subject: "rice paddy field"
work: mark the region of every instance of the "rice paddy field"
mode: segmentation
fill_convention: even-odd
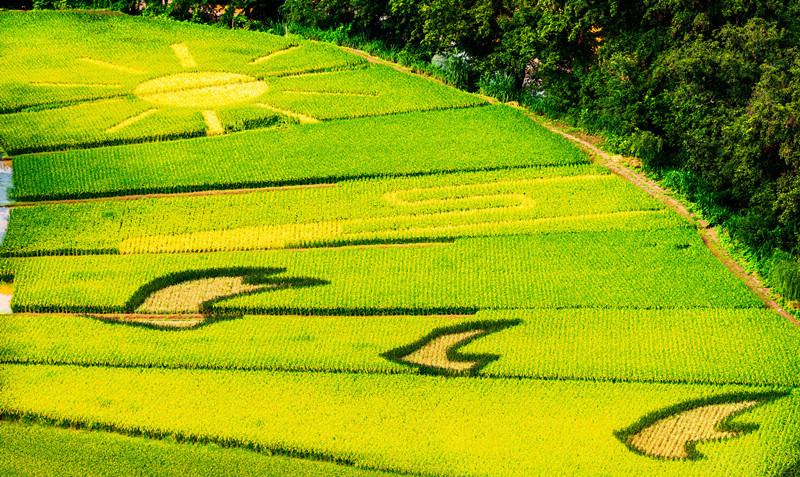
[[[0,274],[13,293],[11,314],[0,315],[0,474],[9,475],[542,476],[800,476],[800,327],[773,311],[710,251],[693,223],[518,110],[331,45],[297,38],[116,15],[2,11],[0,17],[0,149],[13,170],[9,222],[0,250]]]

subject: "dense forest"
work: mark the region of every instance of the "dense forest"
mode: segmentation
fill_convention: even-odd
[[[139,14],[169,16],[184,20],[217,23],[228,27],[272,30],[283,29],[359,45],[375,42],[402,62],[433,64],[448,81],[464,89],[479,90],[504,100],[516,100],[533,110],[604,136],[610,149],[640,157],[651,172],[695,203],[713,224],[723,224],[736,240],[746,245],[767,279],[790,298],[800,298],[800,281],[796,257],[800,252],[800,22],[800,3],[796,0],[727,0],[711,2],[692,0],[285,0],[235,0],[223,3],[234,7],[222,9],[214,3],[181,0],[145,3],[138,0],[34,0],[32,7],[107,7]]]

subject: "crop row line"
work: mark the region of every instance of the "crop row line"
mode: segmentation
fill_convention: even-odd
[[[252,366],[228,367],[219,365],[195,364],[190,366],[159,363],[121,363],[57,360],[31,360],[8,358],[0,358],[0,365],[8,365],[26,367],[51,366],[85,368],[93,368],[182,371],[199,371],[243,373],[260,373],[265,372],[290,374],[397,376],[404,375],[436,376],[448,379],[475,379],[505,381],[529,381],[628,384],[700,385],[715,386],[742,386],[762,389],[766,387],[787,391],[800,388],[783,384],[767,383],[756,383],[740,380],[715,381],[702,379],[642,379],[622,377],[621,378],[600,376],[596,377],[563,375],[543,375],[497,374],[486,372],[479,374],[432,374],[412,367],[376,370],[361,370],[353,368],[296,367],[292,368],[275,366]],[[183,332],[180,330],[168,330],[165,332]]]
[[[150,439],[166,441],[173,441],[179,444],[213,444],[223,448],[247,450],[267,455],[273,455],[305,460],[330,463],[343,466],[388,473],[396,475],[420,477],[439,477],[435,474],[367,466],[358,464],[352,459],[337,456],[332,453],[317,451],[295,449],[278,445],[265,445],[241,439],[223,438],[212,436],[171,431],[164,431],[156,432],[136,427],[130,428],[107,423],[92,422],[88,423],[82,420],[55,418],[43,414],[2,409],[0,413],[0,422],[17,422],[29,425],[38,425],[65,429],[112,433],[129,437]]]
[[[719,309],[713,306],[693,306],[689,308],[685,306],[630,306],[622,305],[601,307],[580,305],[570,305],[568,306],[552,306],[519,308],[509,307],[461,307],[449,306],[424,308],[402,307],[369,308],[323,307],[314,308],[284,307],[225,307],[225,313],[239,315],[312,316],[434,316],[473,315],[480,311],[540,310],[544,309],[561,310],[601,309],[608,310],[673,310],[696,309]],[[56,314],[82,316],[87,314],[98,315],[116,315],[130,313],[124,306],[107,307],[101,306],[29,306],[16,306],[15,313],[38,315]],[[728,309],[750,310],[755,308],[745,305],[740,306],[727,306]]]
[[[34,156],[78,149],[97,149],[107,147],[142,144],[157,142],[174,141],[185,139],[190,139],[208,136],[204,131],[185,131],[181,132],[165,134],[154,136],[127,138],[114,138],[83,142],[71,149],[64,144],[55,144],[44,146],[38,146],[34,148],[18,148],[15,155]],[[339,122],[367,118],[389,117],[422,112],[430,112],[469,109],[487,106],[488,102],[479,104],[447,105],[430,107],[423,106],[400,111],[386,112],[371,112],[345,117],[339,117],[330,119],[324,118],[319,119],[308,115],[270,106],[265,108],[279,114],[296,119],[302,125],[314,124],[322,122]],[[130,94],[126,93],[121,95],[104,97],[81,101],[76,104],[98,103],[112,99],[136,97]],[[265,107],[264,103],[257,103],[257,107]],[[2,160],[12,160],[11,156],[6,156]],[[69,104],[63,107],[69,107],[75,104]],[[372,99],[377,96],[368,96]]]
[[[667,190],[641,173],[635,171],[624,164],[622,156],[608,153],[589,142],[565,131],[556,125],[547,121],[542,120],[521,107],[519,108],[531,119],[549,130],[573,142],[604,166],[620,177],[647,193],[660,202],[694,225],[704,243],[714,255],[730,272],[744,283],[768,308],[772,309],[796,326],[800,326],[800,320],[786,310],[773,298],[770,290],[762,284],[759,278],[747,272],[723,247],[716,232],[708,222],[692,213],[679,201],[670,195]]]
[[[181,186],[172,192],[165,188],[158,187],[129,190],[127,194],[115,195],[111,192],[84,193],[63,195],[55,194],[44,196],[34,196],[6,204],[11,208],[59,204],[74,204],[112,200],[130,200],[171,197],[240,194],[260,191],[334,187],[340,182],[351,181],[434,176],[446,174],[519,170],[531,170],[563,167],[563,164],[543,164],[539,165],[513,165],[450,169],[439,169],[401,173],[358,174],[287,180],[240,183],[193,185]],[[4,163],[13,165],[13,158],[5,158]]]

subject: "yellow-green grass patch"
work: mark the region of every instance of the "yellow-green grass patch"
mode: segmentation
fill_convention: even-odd
[[[358,466],[447,476],[469,474],[506,476],[649,475],[691,477],[782,472],[800,458],[797,447],[800,401],[795,391],[753,409],[735,419],[736,423],[758,425],[758,430],[735,439],[697,444],[705,459],[697,461],[664,461],[633,453],[614,432],[655,411],[689,400],[710,399],[720,395],[745,394],[787,390],[749,387],[473,379],[443,377],[89,368],[84,367],[3,365],[0,374],[4,384],[0,407],[6,414],[38,416],[60,422],[92,423],[96,428],[158,436],[176,436],[254,446],[268,450],[348,459]]]

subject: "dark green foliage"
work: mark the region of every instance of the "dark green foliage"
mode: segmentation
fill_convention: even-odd
[[[462,88],[468,88],[470,84],[470,79],[472,72],[468,60],[462,55],[448,55],[441,64],[442,77],[450,84]]]
[[[506,102],[514,100],[518,95],[518,89],[516,83],[516,78],[511,74],[503,72],[494,72],[492,73],[483,75],[479,81],[478,85],[481,93],[496,98],[501,101]]]
[[[796,260],[784,254],[777,253],[770,261],[769,276],[770,283],[781,295],[790,300],[800,300],[800,263]]]
[[[429,58],[437,53],[464,52],[482,90],[504,100],[522,92],[522,102],[535,111],[557,116],[609,138],[609,144],[621,152],[639,155],[651,169],[672,168],[690,172],[705,187],[700,194],[705,201],[713,197],[712,209],[725,209],[721,216],[735,237],[755,249],[800,251],[800,122],[797,115],[800,108],[800,3],[768,0],[707,2],[668,0],[639,2],[555,0],[450,1],[438,0],[369,2],[371,8],[362,8],[360,0],[290,0],[283,5],[287,20],[327,28],[348,24],[350,34],[380,39],[399,48],[412,49]]]

